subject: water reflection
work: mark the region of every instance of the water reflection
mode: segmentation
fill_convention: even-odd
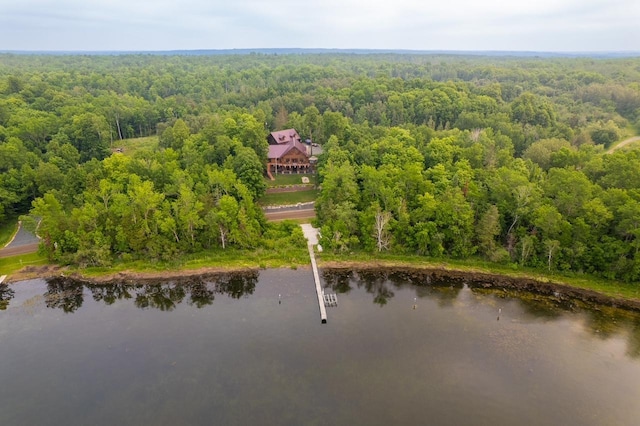
[[[490,296],[506,300],[515,301],[530,316],[538,319],[553,320],[558,320],[562,318],[568,313],[579,313],[584,320],[583,329],[592,336],[604,341],[621,335],[627,335],[627,355],[634,358],[640,357],[640,316],[635,312],[608,306],[594,304],[577,299],[568,298],[561,295],[548,296],[540,294],[504,289],[493,289],[471,288],[473,293],[485,296]]]
[[[60,309],[67,313],[72,313],[82,307],[86,295],[85,288],[89,291],[94,301],[102,302],[106,305],[111,305],[120,300],[132,299],[136,307],[143,309],[157,309],[163,311],[172,311],[181,303],[185,302],[190,305],[201,308],[212,304],[216,295],[221,294],[236,299],[253,294],[260,274],[256,271],[227,273],[169,280],[148,280],[144,282],[117,281],[101,284],[94,284],[69,278],[59,277],[46,280],[47,291],[43,295],[46,307]],[[6,285],[0,285],[0,309],[5,310],[16,293]]]
[[[320,325],[312,276],[308,269],[295,271],[282,269],[257,273],[188,278],[169,281],[116,282],[96,285],[65,280],[54,283],[36,280],[11,286],[15,293],[7,312],[0,312],[0,382],[0,424],[64,424],[77,417],[90,424],[208,424],[214,415],[216,424],[324,424],[401,424],[468,424],[470,419],[479,424],[636,424],[640,414],[638,405],[640,372],[640,314],[601,306],[563,305],[562,301],[519,293],[478,292],[461,281],[440,281],[436,275],[386,271],[383,279],[370,273],[346,272],[326,276],[328,285],[342,293],[339,306],[330,310],[328,324]],[[499,306],[505,315],[499,322],[494,319]],[[45,307],[45,297],[55,303],[55,309]],[[65,307],[80,315],[64,314]],[[597,340],[588,334],[600,330]],[[418,296],[417,310],[410,308]],[[277,304],[280,292],[285,303]]]
[[[640,357],[640,320],[636,318],[632,323],[632,326],[630,330],[627,349],[627,352],[629,356],[636,358]]]
[[[0,284],[0,310],[6,310],[9,304],[9,301],[13,298],[15,294],[14,290],[10,288],[7,284]]]
[[[83,288],[82,284],[63,278],[55,278],[47,281],[47,291],[44,296],[46,306],[50,308],[60,308],[66,313],[70,313],[74,312],[81,307],[84,301]]]
[[[573,300],[534,293],[505,289],[485,288],[472,286],[471,290],[474,294],[492,296],[498,299],[511,300],[516,300],[526,313],[534,317],[540,318],[555,319],[559,318],[565,313],[569,311],[574,312],[577,310],[577,306]]]
[[[260,275],[256,270],[251,272],[227,273],[167,280],[117,281],[101,284],[94,284],[67,278],[54,278],[46,281],[46,291],[42,296],[46,307],[61,310],[66,313],[73,313],[82,307],[89,293],[94,301],[110,305],[123,300],[131,300],[135,306],[141,309],[156,309],[162,311],[173,311],[181,302],[200,309],[211,305],[217,295],[225,295],[236,300],[254,293]],[[585,331],[601,340],[609,339],[620,335],[627,336],[627,349],[629,357],[640,357],[640,315],[636,312],[591,303],[558,295],[552,296],[507,289],[487,289],[469,283],[469,291],[477,296],[472,303],[484,304],[489,300],[517,303],[530,318],[552,321],[560,319],[569,313],[580,314],[584,321],[583,326]],[[364,290],[372,296],[372,303],[385,307],[401,289],[411,288],[417,298],[435,301],[441,307],[453,306],[465,285],[464,279],[448,280],[427,271],[405,270],[356,270],[335,269],[322,271],[326,287],[339,294],[347,294],[355,288]],[[0,310],[6,310],[15,296],[15,290],[6,284],[0,284]]]
[[[88,287],[93,297],[96,302],[103,302],[107,305],[110,305],[114,303],[118,300],[127,299],[131,299],[133,296],[131,291],[133,288],[130,284],[118,283],[114,283],[110,284],[94,284]]]
[[[637,312],[606,306],[597,305],[560,295],[548,295],[508,289],[484,288],[472,284],[468,286],[472,293],[479,296],[476,303],[485,303],[488,298],[516,302],[525,313],[533,318],[553,321],[560,319],[568,313],[581,313],[584,319],[584,329],[590,334],[603,340],[622,335],[627,335],[627,355],[636,358],[640,357],[640,317]],[[429,271],[372,269],[362,270],[329,269],[322,272],[326,287],[337,293],[347,294],[354,288],[363,288],[373,296],[373,303],[383,307],[394,297],[395,291],[408,286],[414,286],[416,297],[436,300],[439,306],[452,306],[466,284],[463,278],[449,280]]]
[[[198,308],[202,308],[213,303],[215,296],[216,291],[207,287],[206,283],[203,281],[198,281],[191,284],[190,289],[190,297],[189,304]]]
[[[353,285],[359,288],[363,288],[369,293],[373,295],[373,303],[383,306],[395,296],[394,289],[399,289],[415,285],[417,297],[422,298],[426,297],[435,298],[440,306],[452,305],[464,285],[463,280],[445,279],[431,272],[418,270],[395,270],[383,269],[351,270],[331,269],[323,271],[323,278],[327,286],[337,293],[345,294],[351,290]]]
[[[258,272],[251,272],[253,273],[237,274],[229,274],[220,277],[216,282],[216,291],[220,293],[226,294],[233,298],[238,299],[246,295],[250,295],[254,293],[259,276]]]
[[[630,312],[610,307],[602,306],[591,306],[583,303],[580,310],[586,313],[586,321],[585,328],[590,334],[603,340],[625,333],[628,335],[627,354],[635,358],[640,357],[640,319],[637,314]]]
[[[175,308],[177,304],[181,303],[187,294],[185,287],[182,285],[176,284],[170,285],[146,285],[136,293],[135,306],[142,309],[151,308],[158,309],[162,311],[171,311]]]

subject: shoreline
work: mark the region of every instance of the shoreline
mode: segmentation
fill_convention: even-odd
[[[539,294],[544,296],[553,297],[559,300],[578,300],[590,303],[640,312],[640,299],[612,296],[593,290],[546,278],[521,277],[475,270],[426,265],[426,266],[377,263],[343,262],[328,262],[322,265],[323,270],[340,271],[346,272],[351,271],[356,272],[361,271],[387,273],[400,273],[417,280],[426,282],[451,281],[462,284],[466,284],[470,289],[500,289]]]
[[[9,284],[14,284],[21,281],[40,278],[43,279],[58,278],[62,277],[71,279],[99,284],[103,284],[117,281],[144,280],[155,280],[193,277],[197,276],[235,272],[239,272],[260,270],[262,268],[256,267],[204,267],[193,269],[181,269],[158,271],[153,271],[141,272],[126,270],[94,276],[88,276],[75,271],[69,271],[66,267],[62,267],[55,265],[47,265],[40,267],[36,266],[32,267],[26,267],[19,271],[8,276],[5,282]]]
[[[401,273],[419,282],[443,281],[447,280],[465,284],[470,288],[489,289],[507,289],[538,294],[564,300],[577,299],[585,302],[614,307],[640,312],[640,298],[632,298],[610,295],[601,292],[545,277],[518,276],[458,267],[441,264],[418,265],[409,263],[376,261],[320,261],[319,266],[323,271],[352,272],[364,271],[384,274]],[[227,273],[257,271],[266,268],[241,266],[221,267],[203,267],[192,269],[180,269],[159,271],[141,272],[126,270],[94,276],[88,276],[75,271],[71,272],[65,267],[48,265],[26,267],[8,277],[5,283],[10,284],[36,278],[46,279],[63,277],[98,284],[106,284],[113,282],[144,280],[166,280]],[[310,265],[296,265],[297,269],[310,269]]]

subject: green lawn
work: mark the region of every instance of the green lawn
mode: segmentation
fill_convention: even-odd
[[[310,202],[315,200],[319,194],[320,190],[308,190],[306,191],[301,191],[269,194],[267,194],[258,200],[258,203],[263,206],[274,205],[291,205],[299,203]]]
[[[10,240],[13,236],[16,231],[17,231],[18,221],[17,219],[9,219],[4,223],[0,224],[0,248],[4,247]]]
[[[226,250],[205,251],[184,256],[171,263],[161,262],[150,263],[142,260],[126,262],[115,262],[111,267],[93,267],[81,269],[70,268],[69,272],[77,272],[87,277],[94,277],[113,274],[123,271],[147,273],[168,272],[168,276],[171,276],[171,271],[192,270],[203,268],[238,269],[250,269],[281,268],[285,267],[295,269],[299,266],[308,265],[310,261],[307,248],[289,248],[282,250],[273,250],[261,248],[253,250],[242,250],[230,248]]]
[[[19,255],[11,257],[4,258],[0,258],[0,275],[9,275],[21,269],[26,266],[45,265],[49,263],[46,257],[41,255],[37,253],[28,253],[30,254]]]
[[[149,136],[151,137],[131,138],[133,139],[115,140],[112,145],[113,153],[117,149],[122,149],[122,153],[128,156],[132,156],[136,151],[144,149],[150,149],[155,150],[158,146],[158,141],[159,141],[157,136]]]
[[[284,186],[289,185],[302,184],[302,177],[308,177],[310,185],[315,183],[316,175],[314,174],[279,174],[274,176],[275,180],[271,180],[265,177],[265,181],[268,187],[273,187]]]

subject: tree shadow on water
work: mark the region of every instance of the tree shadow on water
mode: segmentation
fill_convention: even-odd
[[[161,282],[143,285],[141,290],[137,290],[135,305],[141,309],[156,308],[165,311],[171,311],[188,296],[187,303],[198,308],[211,305],[215,299],[215,294],[225,294],[234,299],[238,299],[253,294],[259,277],[258,272],[243,272],[239,273],[229,273],[212,276],[201,276],[184,278],[169,282]]]
[[[87,285],[92,294],[93,298],[96,302],[103,301],[106,305],[110,305],[114,303],[118,300],[126,299],[130,299],[133,297],[131,291],[134,287],[130,284],[120,283],[111,283],[107,284],[95,284]]]
[[[438,306],[443,307],[448,307],[453,305],[463,287],[463,283],[457,283],[442,281],[434,281],[429,284],[423,285],[418,285],[416,289],[416,294],[418,298],[424,298],[433,299],[437,301]]]
[[[361,271],[357,271],[356,278],[356,284],[359,288],[364,287],[366,291],[374,296],[373,303],[378,304],[381,308],[388,303],[395,295],[395,294],[390,287],[395,284],[390,281],[390,274],[382,271],[368,270]]]
[[[15,291],[8,286],[7,284],[0,284],[0,310],[6,310],[8,306],[10,301],[15,295]]]
[[[176,305],[182,302],[186,296],[186,292],[184,287],[178,284],[148,284],[141,287],[143,288],[137,289],[134,303],[137,307],[142,309],[151,308],[158,309],[162,311],[171,311],[175,309]]]
[[[259,277],[258,272],[243,272],[239,273],[230,273],[218,276],[215,282],[216,292],[222,294],[226,294],[232,298],[236,299],[253,294]]]
[[[46,306],[50,308],[59,308],[68,313],[74,312],[81,307],[84,301],[84,287],[90,291],[95,302],[102,302],[107,305],[111,305],[118,301],[123,300],[133,299],[135,306],[141,309],[156,309],[168,312],[172,311],[181,303],[185,302],[189,305],[201,308],[211,305],[215,299],[216,294],[225,294],[232,298],[237,299],[253,294],[259,277],[258,272],[249,272],[228,273],[167,280],[145,280],[141,282],[117,281],[101,284],[95,284],[62,277],[47,280],[47,291],[44,295]],[[0,288],[0,308],[5,307],[13,296],[13,290]]]
[[[351,282],[354,278],[354,273],[350,270],[322,270],[322,277],[325,283],[325,288],[329,288],[333,291],[339,294],[345,294],[350,292],[352,288],[351,286]]]
[[[80,282],[63,278],[53,278],[48,280],[47,281],[47,291],[44,295],[45,305],[50,308],[57,308],[61,309],[66,313],[72,313],[81,307],[84,301],[84,285]]]
[[[440,305],[451,305],[463,287],[463,283],[453,280],[441,280],[428,273],[416,270],[410,270],[382,268],[371,268],[373,269],[353,270],[333,269],[323,271],[323,278],[327,286],[338,293],[347,293],[354,287],[363,288],[369,293],[373,295],[373,302],[381,306],[386,305],[395,295],[394,290],[411,287],[415,289],[417,296],[421,298],[425,297],[438,299]]]

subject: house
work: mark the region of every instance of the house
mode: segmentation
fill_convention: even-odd
[[[267,174],[273,181],[274,175],[281,174],[287,174],[310,173],[314,171],[315,158],[311,157],[307,147],[301,143],[301,139],[297,132],[293,129],[284,130],[270,133],[267,138],[269,145],[267,169]]]
[[[280,130],[282,131],[271,132],[267,138],[269,145],[281,145],[288,144],[294,142],[302,142],[301,138],[295,129]]]

